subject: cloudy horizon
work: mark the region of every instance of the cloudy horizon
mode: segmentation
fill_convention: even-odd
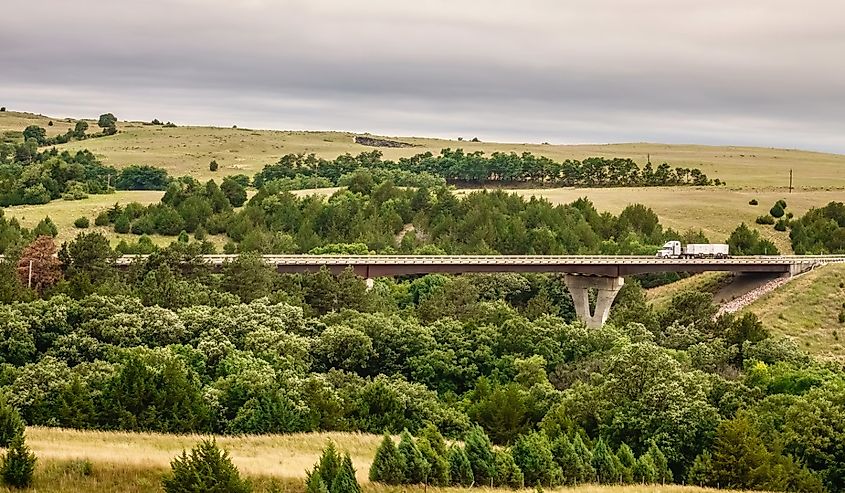
[[[16,17],[30,22],[8,22],[0,33],[0,106],[58,116],[93,117],[107,110],[125,120],[168,120],[184,124],[303,130],[339,130],[389,135],[478,138],[489,141],[572,143],[639,142],[752,145],[845,153],[845,68],[838,60],[845,51],[845,5],[835,0],[763,0],[694,2],[687,0],[573,0],[569,1],[433,0],[413,3],[377,0],[242,1],[237,6],[222,0],[152,0],[130,4],[95,0],[26,2],[11,0]]]

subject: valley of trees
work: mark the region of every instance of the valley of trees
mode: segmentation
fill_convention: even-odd
[[[390,162],[376,152],[324,161],[311,156],[287,156],[252,179],[242,174],[204,183],[188,177],[174,179],[158,168],[135,166],[118,171],[101,165],[90,152],[38,151],[30,140],[0,145],[0,204],[37,203],[118,189],[166,189],[158,205],[118,204],[93,219],[95,225],[139,236],[113,249],[105,235],[89,231],[62,245],[55,245],[56,226],[47,218],[31,230],[0,214],[0,373],[0,418],[15,410],[27,424],[85,429],[240,434],[338,430],[401,435],[398,444],[386,435],[369,476],[384,484],[527,487],[583,483],[679,483],[778,491],[842,491],[845,487],[845,370],[838,364],[811,359],[793,340],[774,336],[752,315],[719,315],[707,293],[679,292],[660,310],[648,305],[643,287],[667,280],[659,275],[628,280],[615,302],[608,325],[589,330],[577,321],[563,278],[554,274],[432,275],[377,280],[372,289],[350,272],[281,275],[263,263],[261,253],[568,254],[652,254],[664,241],[707,242],[702,232],[665,229],[651,209],[633,204],[617,215],[598,212],[588,199],[561,205],[495,190],[458,195],[446,184],[518,183],[593,186],[714,184],[696,170],[641,169],[627,159],[557,163],[534,156],[464,154],[453,150]],[[770,211],[784,218],[797,254],[845,251],[845,206],[834,202],[798,218],[786,217],[785,204]],[[343,467],[315,467],[306,486],[315,493],[357,491],[344,457],[325,454]],[[727,239],[733,255],[776,254],[777,248],[743,223]],[[216,273],[197,257],[216,250],[207,235],[227,235],[226,252],[241,254]],[[169,485],[194,479],[195,455],[175,459]],[[317,184],[343,185],[332,197],[296,196],[289,191]],[[220,453],[205,443],[199,448],[223,465],[233,485],[242,483]],[[120,253],[150,253],[125,270],[111,264]],[[151,233],[179,238],[165,249],[154,246]],[[20,427],[13,419],[0,419],[0,438],[12,434],[4,422]],[[250,185],[258,191],[247,200]]]

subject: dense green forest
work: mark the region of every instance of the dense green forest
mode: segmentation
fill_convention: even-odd
[[[629,449],[634,457],[666,458],[665,479],[778,490],[836,491],[845,486],[841,468],[845,394],[845,374],[838,365],[813,361],[788,339],[774,338],[752,315],[716,317],[709,294],[680,292],[664,310],[650,308],[638,283],[628,282],[615,303],[610,323],[597,330],[572,322],[572,309],[562,279],[547,275],[426,276],[377,282],[372,290],[349,272],[336,278],[325,271],[309,275],[280,275],[248,253],[216,274],[191,259],[199,243],[177,244],[121,272],[108,263],[114,255],[103,236],[90,232],[60,249],[56,261],[38,265],[37,292],[23,288],[13,263],[1,263],[0,280],[4,305],[0,306],[0,390],[28,423],[81,428],[183,432],[258,433],[316,430],[352,430],[419,434],[430,424],[449,437],[483,440],[480,433],[509,451],[528,483],[556,484],[591,477],[611,483],[610,476],[575,475],[561,462],[572,445],[583,458]],[[539,466],[525,455],[549,458]]]
[[[384,160],[379,150],[354,155],[346,154],[329,161],[312,154],[287,154],[275,164],[266,166],[253,180],[258,187],[272,180],[297,180],[307,184],[309,179],[317,179],[321,185],[343,184],[343,177],[363,169],[389,176],[400,185],[415,186],[421,180],[430,181],[430,177],[438,177],[452,184],[465,186],[494,185],[569,186],[590,187],[724,185],[719,179],[711,180],[698,168],[671,167],[665,162],[655,168],[650,162],[641,168],[632,159],[594,157],[582,160],[567,160],[562,163],[526,152],[520,155],[513,153],[493,153],[489,158],[481,151],[467,153],[460,149],[454,150],[446,148],[438,156],[428,152],[396,161]]]

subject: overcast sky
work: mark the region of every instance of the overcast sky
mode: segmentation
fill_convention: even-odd
[[[401,135],[479,138],[486,140],[566,143],[646,141],[676,143],[743,144],[845,152],[845,3],[841,0],[269,0],[38,0],[4,0],[3,12],[15,14],[0,30],[0,106],[58,116],[94,117],[109,110],[120,118],[277,129],[326,129]]]

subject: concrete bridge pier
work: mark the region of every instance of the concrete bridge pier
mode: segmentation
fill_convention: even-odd
[[[589,276],[568,274],[565,277],[565,282],[574,302],[577,318],[585,323],[587,327],[593,328],[600,327],[605,323],[609,315],[611,307],[616,295],[624,284],[624,277]],[[589,288],[596,288],[597,294],[595,309],[591,310],[589,295]]]

